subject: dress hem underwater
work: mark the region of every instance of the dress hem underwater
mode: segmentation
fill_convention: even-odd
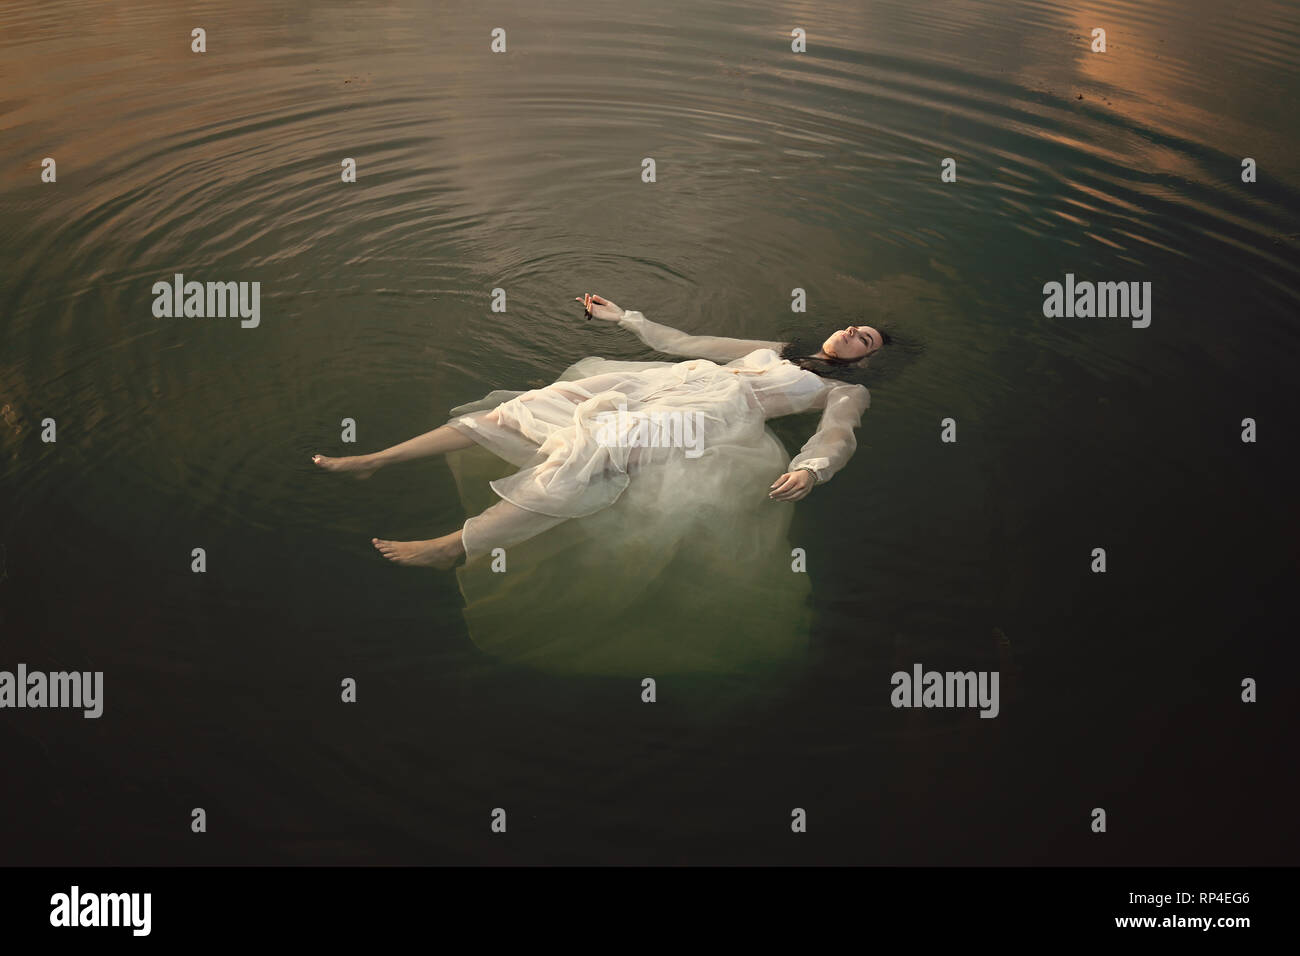
[[[457,568],[467,627],[476,647],[505,663],[557,674],[627,676],[672,673],[734,673],[791,662],[806,650],[810,620],[808,575],[792,571],[788,531],[793,511],[788,504],[768,501],[767,488],[788,462],[784,448],[756,409],[749,390],[711,361],[623,363],[590,356],[574,364],[546,389],[497,392],[451,410],[449,423],[475,444],[447,455],[466,513],[466,562]],[[635,407],[701,413],[710,441],[699,458],[687,459],[679,449],[651,450],[630,468],[628,449],[592,444],[591,423],[622,400]],[[496,422],[484,429],[480,419],[505,405]]]

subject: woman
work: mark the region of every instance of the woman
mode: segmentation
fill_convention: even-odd
[[[522,541],[569,518],[581,517],[614,503],[636,473],[655,460],[666,464],[675,456],[655,453],[671,442],[640,444],[631,429],[646,439],[646,425],[683,422],[685,431],[702,416],[705,432],[694,437],[701,446],[733,440],[769,418],[824,408],[820,427],[768,489],[771,501],[798,501],[841,469],[857,447],[853,433],[870,401],[867,388],[826,377],[835,367],[853,366],[889,342],[887,335],[869,326],[852,326],[831,334],[805,362],[780,356],[789,350],[785,343],[690,335],[653,322],[596,294],[580,298],[589,316],[619,324],[659,351],[698,359],[675,364],[639,362],[640,370],[624,368],[628,364],[595,360],[609,370],[496,401],[497,391],[482,402],[453,409],[454,418],[439,428],[375,454],[342,458],[313,456],[318,467],[367,477],[385,465],[451,452],[479,444],[522,468],[513,477],[491,483],[502,501],[455,532],[436,539],[406,542],[372,539],[372,543],[390,562],[449,569],[463,556],[470,560]],[[610,434],[616,419],[627,424],[622,434]]]
[[[856,448],[854,432],[870,400],[866,387],[849,381],[864,359],[890,340],[870,326],[850,326],[829,336],[819,347],[684,334],[593,294],[581,298],[590,317],[617,323],[660,352],[693,358],[684,361],[619,362],[591,356],[576,363],[545,389],[492,392],[480,401],[452,409],[452,419],[435,430],[375,454],[337,459],[316,455],[313,460],[325,469],[367,477],[383,465],[445,453],[469,517],[460,530],[433,540],[406,542],[372,539],[373,546],[395,564],[449,568],[465,556],[457,572],[468,630],[478,647],[500,659],[556,674],[641,676],[671,673],[735,673],[778,665],[783,679],[807,645],[811,623],[807,566],[827,556],[789,544],[792,510],[773,504],[800,500],[843,467]],[[768,418],[822,409],[820,426],[792,461],[766,423]]]

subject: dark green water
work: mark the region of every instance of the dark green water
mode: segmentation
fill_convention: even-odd
[[[8,3],[0,11],[0,666],[104,671],[106,715],[0,710],[0,861],[21,863],[416,862],[1294,863],[1296,856],[1294,592],[1300,512],[1294,496],[1295,370],[1300,354],[1300,133],[1296,119],[1300,4],[939,2],[439,4],[386,2]],[[797,507],[791,542],[808,548],[815,611],[809,667],[773,687],[714,677],[665,684],[650,707],[634,681],[545,678],[485,658],[467,637],[453,575],[388,568],[370,549],[369,537],[422,538],[448,533],[466,518],[444,462],[415,462],[355,484],[314,473],[311,453],[341,454],[339,420],[356,419],[360,450],[376,450],[442,423],[449,408],[498,388],[535,388],[584,355],[660,359],[623,331],[583,321],[571,298],[590,290],[688,331],[761,338],[881,322],[925,347],[920,360],[882,365],[852,463]],[[912,666],[1002,671],[1002,714],[891,708],[889,674]],[[194,280],[261,282],[261,321],[153,318],[151,285],[179,271]],[[1152,282],[1152,321],[1044,318],[1042,286],[1070,273],[1087,280]],[[791,452],[817,427],[815,414],[773,423]],[[808,809],[809,833],[789,833],[790,808]],[[358,680],[358,704],[338,702],[341,678]],[[508,835],[488,832],[492,808],[508,810]],[[207,809],[209,833],[190,833],[190,808]],[[1260,681],[1259,703],[1239,701],[1244,676]],[[1089,573],[1092,548],[1107,548],[1108,573]],[[808,314],[790,313],[792,288],[808,290]],[[190,573],[192,548],[207,549],[209,572]],[[939,442],[941,419],[957,420],[958,443]],[[1108,809],[1108,833],[1088,831],[1096,806]],[[358,182],[340,183],[342,158],[358,160]],[[791,28],[807,30],[808,53],[790,52]],[[1089,52],[1092,28],[1107,29],[1107,52]],[[1244,417],[1258,420],[1258,443],[1240,442]],[[1258,161],[1258,182],[1241,182],[1242,157]],[[207,30],[207,53],[190,52],[192,28]],[[507,54],[488,49],[496,26],[507,29]],[[957,183],[940,182],[943,158],[957,159]],[[42,158],[57,160],[57,183],[41,183]],[[40,441],[42,419],[57,420],[57,443]],[[641,182],[642,158],[656,159],[657,183]],[[508,312],[489,309],[495,287],[507,290]]]

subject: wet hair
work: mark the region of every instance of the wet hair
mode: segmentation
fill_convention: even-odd
[[[882,346],[870,355],[858,359],[848,360],[831,357],[823,358],[812,357],[821,350],[822,341],[814,343],[801,333],[797,333],[787,341],[778,356],[806,371],[810,371],[820,376],[865,385],[868,360],[876,357],[893,342],[893,335],[875,326],[881,336]]]

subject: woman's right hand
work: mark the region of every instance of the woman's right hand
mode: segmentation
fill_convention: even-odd
[[[595,294],[588,293],[583,297],[575,297],[575,301],[582,302],[587,313],[592,317],[606,321],[617,321],[622,317],[624,310],[613,302]]]

